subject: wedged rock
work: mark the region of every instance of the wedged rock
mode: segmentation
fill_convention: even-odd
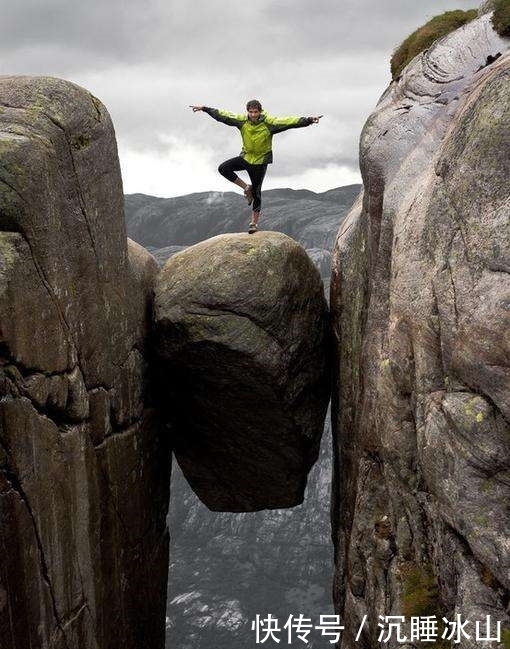
[[[282,233],[259,232],[255,235],[235,234],[218,236],[196,245],[172,257],[158,276],[155,292],[156,353],[160,362],[159,388],[160,399],[177,404],[177,412],[168,413],[174,420],[173,444],[177,459],[193,489],[211,510],[246,511],[294,506],[302,502],[307,473],[316,459],[329,395],[329,380],[327,356],[327,310],[319,274],[303,248]]]
[[[104,106],[85,89],[53,78],[0,77],[0,644],[3,649],[26,647],[104,649],[120,646],[133,649],[144,646],[162,649],[164,643],[168,536],[165,523],[168,504],[169,456],[154,413],[145,400],[146,372],[146,342],[156,266],[154,259],[139,247],[128,247],[124,222],[122,186],[113,127]]]
[[[385,614],[412,616],[427,614],[471,617],[472,640],[462,639],[461,647],[476,647],[474,622],[488,615],[508,626],[507,606],[510,584],[510,437],[509,314],[510,292],[509,184],[510,170],[510,43],[492,31],[489,12],[439,41],[408,65],[398,82],[392,83],[364,127],[360,145],[364,192],[341,227],[334,252],[331,305],[339,372],[333,418],[336,441],[333,517],[337,554],[335,600],[346,626],[342,649],[360,646],[354,640],[365,614],[372,621]],[[373,624],[362,633],[362,646],[377,648],[379,629]]]

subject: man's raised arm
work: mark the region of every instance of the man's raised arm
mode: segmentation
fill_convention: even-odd
[[[245,121],[246,121],[246,117],[243,115],[239,115],[235,114],[225,111],[214,108],[204,106],[196,105],[191,105],[193,112],[201,111],[205,112],[218,121],[226,124],[240,128]]]
[[[266,123],[272,133],[276,133],[284,131],[291,128],[299,128],[308,126],[314,123],[318,123],[323,116],[324,115],[305,117],[274,117],[267,115],[264,123]]]

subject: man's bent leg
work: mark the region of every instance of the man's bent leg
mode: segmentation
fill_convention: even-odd
[[[241,187],[244,190],[249,186],[234,172],[246,169],[246,164],[244,160],[239,156],[238,157],[230,159],[220,164],[218,168],[219,173],[231,182]]]

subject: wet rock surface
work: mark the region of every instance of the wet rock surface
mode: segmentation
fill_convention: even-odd
[[[301,502],[308,472],[317,457],[328,398],[327,334],[327,310],[319,274],[302,247],[283,234],[260,232],[255,235],[219,235],[170,258],[156,282],[155,317],[157,355],[161,362],[159,385],[162,399],[174,401],[178,406],[175,415],[174,450],[179,463],[192,487],[207,506],[214,510],[241,511],[293,506]]]
[[[168,502],[169,462],[165,440],[160,437],[154,411],[145,400],[145,338],[150,325],[151,293],[157,266],[151,256],[133,243],[128,248],[123,215],[122,187],[113,127],[105,108],[94,96],[73,84],[52,78],[0,77],[0,643],[3,649],[23,647],[76,648],[163,646],[167,552],[166,513]]]
[[[335,604],[347,623],[342,648],[359,647],[354,638],[365,614],[373,623],[362,633],[362,647],[378,647],[378,615],[433,615],[454,618],[457,613],[471,620],[472,639],[463,638],[459,646],[475,648],[474,620],[484,620],[488,614],[508,626],[510,516],[507,507],[510,495],[509,404],[509,249],[510,71],[509,43],[494,34],[488,13],[441,40],[408,65],[399,81],[390,86],[366,124],[361,139],[361,162],[365,191],[342,225],[334,252],[331,305],[337,352],[338,374],[333,418],[336,438],[336,484],[333,513],[337,553]],[[499,51],[503,55],[486,65]]]

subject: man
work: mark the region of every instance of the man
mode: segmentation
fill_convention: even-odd
[[[248,202],[252,207],[252,217],[248,232],[251,234],[257,231],[257,225],[260,217],[261,199],[261,188],[268,164],[272,162],[272,136],[287,129],[304,127],[314,123],[318,123],[322,115],[313,117],[287,117],[279,118],[270,116],[262,110],[262,104],[257,100],[251,100],[246,104],[247,115],[237,115],[221,110],[204,106],[192,105],[193,112],[204,111],[218,121],[239,128],[242,137],[243,147],[239,156],[225,161],[218,167],[218,171],[230,181],[241,187]],[[250,178],[251,186],[244,182],[235,172],[240,170],[246,170]]]

